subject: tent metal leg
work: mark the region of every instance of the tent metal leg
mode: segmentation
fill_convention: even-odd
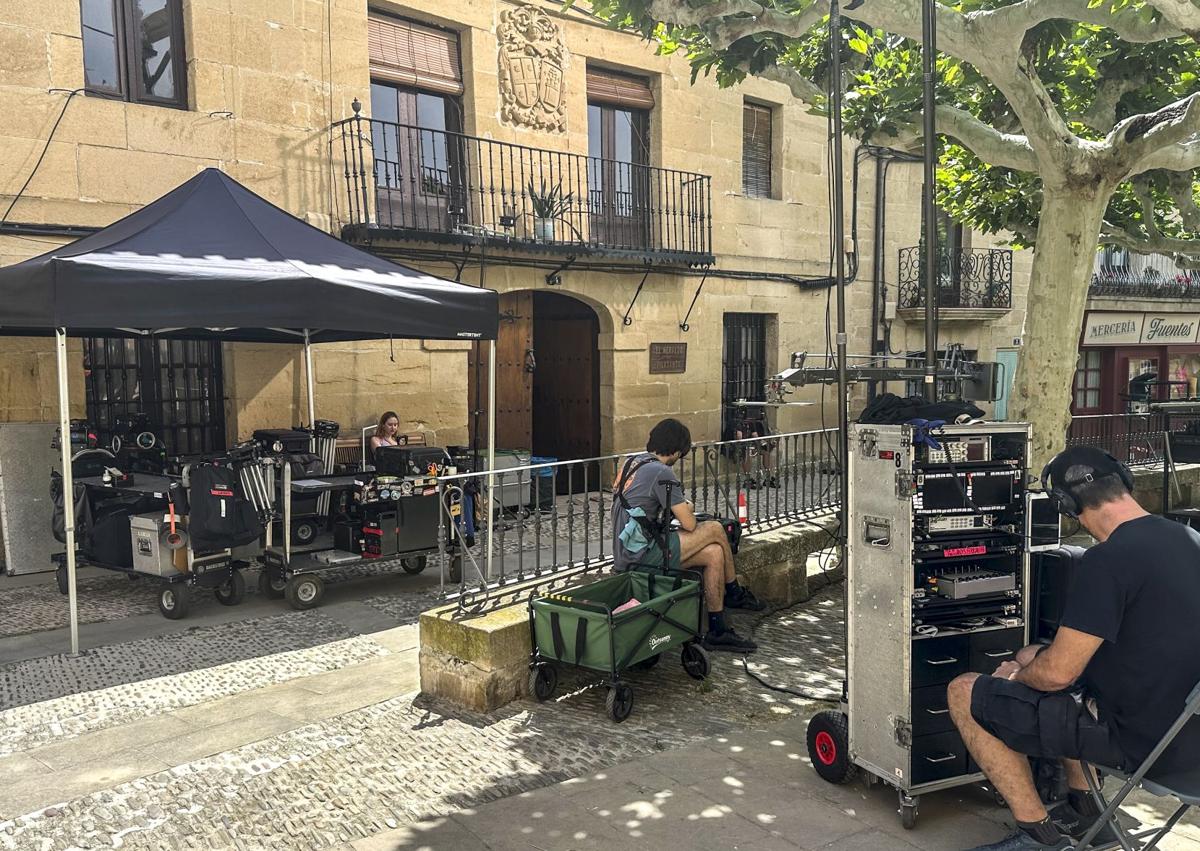
[[[67,337],[65,328],[56,328],[56,354],[60,417],[60,443],[61,453],[67,576],[71,653],[78,656],[79,650],[76,571],[74,492],[71,459],[69,379],[67,352]]]
[[[306,389],[308,421],[307,425],[311,428],[315,425],[315,408],[313,362],[309,330],[305,328],[304,335],[304,359],[306,378]],[[315,452],[315,442],[312,448]]]
[[[489,343],[488,386],[488,416],[487,475],[486,480],[487,498],[485,503],[488,507],[488,526],[486,564],[486,576],[489,581],[493,579],[494,535],[498,507],[494,499],[495,444],[496,438],[496,412],[497,408],[496,395],[496,342],[493,338]]]

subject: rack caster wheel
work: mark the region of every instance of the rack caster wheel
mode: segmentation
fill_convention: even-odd
[[[848,721],[845,715],[838,711],[828,710],[817,714],[809,722],[807,729],[807,746],[811,763],[820,777],[828,782],[839,785],[849,782],[856,774],[856,766],[850,761],[848,735]]]
[[[711,663],[707,651],[697,643],[692,643],[684,646],[681,652],[681,660],[685,671],[692,679],[703,680],[707,678],[711,670]]]
[[[159,594],[158,605],[160,612],[164,617],[174,620],[182,619],[187,614],[190,600],[187,586],[181,583],[166,585]]]
[[[413,557],[405,558],[401,560],[401,566],[405,573],[416,575],[424,571],[427,565],[427,557],[422,555]]]
[[[300,546],[306,546],[312,544],[318,536],[320,529],[316,521],[306,519],[293,522],[292,533],[292,537],[295,545]]]
[[[246,584],[240,570],[231,570],[229,579],[215,590],[215,595],[219,603],[226,606],[232,606],[240,604],[244,599],[246,591]]]
[[[544,702],[552,697],[557,687],[558,675],[556,668],[545,662],[535,664],[530,672],[529,681],[529,692],[540,702]]]
[[[447,578],[452,584],[458,584],[462,582],[463,572],[463,560],[462,556],[456,555],[450,559],[448,563]]]
[[[628,718],[632,711],[634,702],[632,688],[627,684],[620,681],[609,687],[606,699],[606,711],[611,720],[617,723],[621,723]]]
[[[285,596],[289,604],[296,610],[305,610],[314,608],[320,603],[324,590],[324,584],[320,577],[312,574],[300,574],[292,577],[287,583],[285,590]]]
[[[900,810],[902,827],[906,830],[911,830],[915,827],[917,819],[919,799],[900,793]]]
[[[64,596],[69,594],[68,572],[66,565],[58,566],[55,572],[56,584],[59,591]]]
[[[258,583],[259,591],[266,597],[272,599],[284,599],[287,582],[282,576],[274,575],[269,568],[265,567],[259,572]]]

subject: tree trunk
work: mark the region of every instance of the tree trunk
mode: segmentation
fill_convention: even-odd
[[[1044,194],[1029,289],[1024,334],[1025,343],[1019,359],[1009,409],[1009,420],[1031,422],[1033,449],[1030,467],[1033,473],[1064,447],[1069,426],[1073,378],[1078,356],[1078,344],[1101,223],[1109,195],[1096,187],[1073,191],[1047,188]]]

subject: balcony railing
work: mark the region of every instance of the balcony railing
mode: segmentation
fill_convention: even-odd
[[[1192,299],[1200,298],[1200,270],[1181,269],[1172,258],[1160,255],[1142,256],[1124,252],[1115,255],[1109,250],[1098,252],[1088,296],[1097,297]]]
[[[711,262],[711,179],[707,175],[544,149],[355,116],[333,125],[340,135],[350,222],[348,237],[384,234],[440,242],[499,244],[567,254],[598,253],[702,264]]]
[[[939,257],[938,304],[940,308],[1010,309],[1012,299],[1012,251],[1005,249],[964,249],[957,252],[944,253]],[[899,308],[924,307],[925,298],[923,250],[920,246],[901,248],[899,255]]]

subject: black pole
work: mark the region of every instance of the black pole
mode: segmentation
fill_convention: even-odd
[[[927,401],[934,402],[937,398],[937,304],[938,264],[937,209],[935,199],[936,134],[934,89],[935,79],[936,32],[935,17],[936,0],[922,0],[922,26],[924,173],[923,180],[924,212],[925,330],[925,360],[924,391]]]

